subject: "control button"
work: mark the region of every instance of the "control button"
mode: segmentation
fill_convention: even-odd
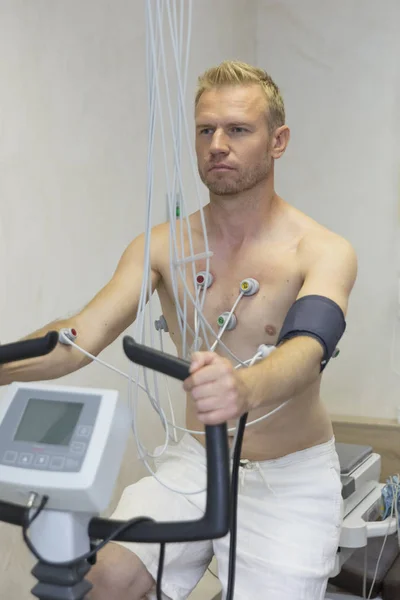
[[[82,454],[85,452],[86,448],[86,444],[82,442],[73,442],[71,445],[70,449],[72,453],[77,454]]]
[[[34,462],[34,466],[36,466],[46,468],[48,465],[50,457],[47,455],[37,455]]]
[[[28,453],[20,453],[18,461],[18,465],[24,466],[28,466],[32,464],[33,458],[34,458],[32,454]]]
[[[90,426],[79,426],[77,430],[77,435],[80,437],[86,437],[86,438],[90,437],[93,428]]]
[[[13,464],[16,462],[18,455],[18,453],[14,451],[6,451],[3,457],[3,458],[2,462],[5,463],[9,464]]]
[[[76,459],[67,458],[65,464],[65,469],[70,470],[79,470],[80,465],[80,461]]]
[[[50,464],[50,469],[59,470],[63,469],[65,461],[65,457],[52,457]]]

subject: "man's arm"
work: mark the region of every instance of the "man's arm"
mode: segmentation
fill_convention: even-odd
[[[79,313],[69,319],[52,322],[23,339],[39,338],[51,330],[59,330],[63,328],[76,328],[78,335],[76,343],[91,354],[97,355],[117,338],[136,318],[143,276],[144,254],[144,235],[140,235],[126,248],[110,281]],[[5,385],[15,381],[35,381],[54,379],[75,371],[92,361],[70,346],[58,344],[54,350],[47,356],[10,363],[0,367],[0,385]],[[159,240],[157,235],[152,237],[151,265],[152,290],[156,290],[160,277],[155,260]]]
[[[306,336],[299,336],[284,342],[266,359],[249,369],[239,371],[247,393],[249,409],[280,403],[302,392],[320,376],[320,366],[324,351],[321,345],[316,339]],[[296,299],[313,294],[327,297],[339,305],[345,315],[347,314],[348,300],[355,281],[357,270],[357,262],[355,253],[352,247],[347,241],[332,234],[325,237],[307,241],[299,251],[303,270],[304,283]]]
[[[301,336],[284,341],[272,354],[252,367],[245,369],[235,370],[230,362],[212,352],[199,352],[193,354],[189,377],[184,381],[184,389],[191,393],[196,404],[197,416],[204,424],[214,425],[239,417],[253,409],[264,406],[270,406],[281,403],[302,392],[320,376],[320,365],[325,351],[316,339],[306,336]],[[327,234],[321,239],[307,240],[298,251],[303,274],[303,284],[297,298],[309,295],[318,295],[327,297],[340,306],[346,316],[349,296],[355,280],[357,268],[356,256],[350,244],[337,236]]]

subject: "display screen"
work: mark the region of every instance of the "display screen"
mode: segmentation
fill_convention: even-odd
[[[29,399],[25,410],[15,435],[14,441],[21,441],[42,444],[47,444],[68,446],[81,413],[83,407],[83,403],[76,403],[37,399]]]

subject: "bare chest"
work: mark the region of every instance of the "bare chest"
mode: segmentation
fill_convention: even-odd
[[[159,293],[164,313],[167,318],[171,335],[177,342],[180,335],[176,313],[177,309],[189,330],[188,337],[193,337],[193,333],[203,337],[207,336],[210,346],[224,327],[222,340],[243,361],[255,352],[260,344],[275,344],[284,319],[302,284],[300,272],[293,252],[277,251],[270,254],[260,251],[232,259],[215,254],[209,263],[210,282],[209,288],[204,285],[206,266],[205,261],[197,261],[193,268],[188,265],[183,273],[173,278],[166,272]],[[201,305],[201,314],[194,306],[194,299]],[[208,325],[201,327],[204,319]]]

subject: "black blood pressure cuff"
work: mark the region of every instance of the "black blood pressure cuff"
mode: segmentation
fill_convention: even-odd
[[[309,336],[314,338],[321,343],[324,350],[324,354],[321,364],[321,371],[324,369],[336,350],[336,346],[345,331],[346,325],[344,314],[341,308],[333,301],[326,297],[318,295],[310,295],[299,298],[291,307],[286,317],[278,337],[277,346],[283,341],[300,336]]]

